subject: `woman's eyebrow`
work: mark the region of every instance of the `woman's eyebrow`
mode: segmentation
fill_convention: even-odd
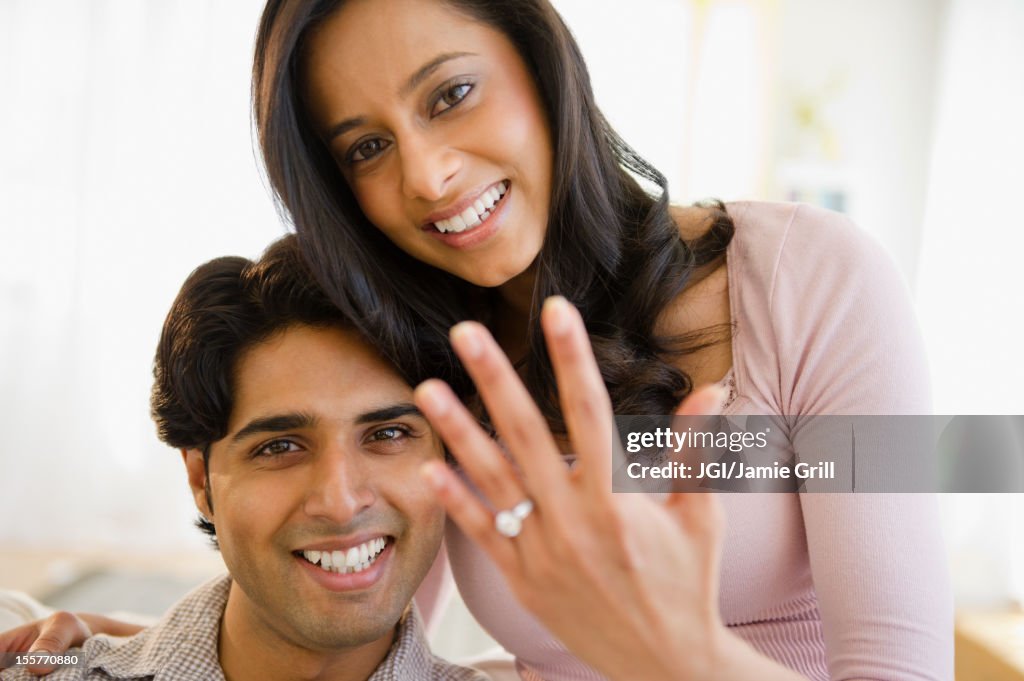
[[[451,60],[468,56],[476,56],[475,53],[465,52],[449,52],[440,54],[425,64],[412,74],[405,84],[401,87],[398,94],[402,98],[406,97],[421,83],[442,65]]]
[[[328,145],[337,137],[347,132],[352,129],[365,124],[366,120],[364,117],[356,117],[347,119],[336,124],[329,129],[325,137],[325,141]]]
[[[420,84],[442,65],[451,60],[468,56],[478,56],[474,53],[468,52],[448,52],[436,56],[413,73],[399,91],[399,96],[404,99]],[[355,128],[365,124],[366,119],[363,115],[346,119],[332,126],[325,135],[325,141],[328,145],[337,137]]]

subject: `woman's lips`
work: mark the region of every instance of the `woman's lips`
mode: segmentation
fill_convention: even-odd
[[[476,226],[480,222],[490,213],[509,187],[510,183],[506,178],[468,193],[460,200],[444,210],[432,213],[424,220],[423,229],[433,228],[442,233],[460,232]]]
[[[490,210],[488,217],[479,224],[459,232],[440,232],[432,224],[424,229],[427,233],[452,248],[465,249],[476,246],[486,241],[499,231],[505,220],[513,189],[512,183],[508,183],[506,191]]]

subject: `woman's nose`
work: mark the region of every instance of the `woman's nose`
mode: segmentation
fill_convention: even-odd
[[[459,152],[449,146],[437,143],[424,136],[408,138],[401,143],[400,149],[403,193],[408,199],[423,199],[429,201],[440,201],[450,189],[451,183],[461,168],[462,160]]]

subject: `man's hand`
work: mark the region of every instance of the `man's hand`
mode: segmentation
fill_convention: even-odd
[[[88,623],[81,617],[68,611],[58,611],[46,618],[25,624],[0,634],[0,652],[45,652],[56,654],[65,653],[69,648],[81,646],[93,633]],[[57,667],[53,665],[30,665],[25,670],[35,675],[49,674]]]

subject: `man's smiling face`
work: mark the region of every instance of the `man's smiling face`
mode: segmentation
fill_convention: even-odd
[[[436,556],[444,526],[443,512],[420,477],[421,464],[442,456],[441,443],[412,403],[412,388],[353,331],[297,325],[278,333],[246,350],[237,361],[233,376],[233,406],[226,436],[210,446],[209,477],[212,511],[206,506],[202,454],[191,449],[185,457],[195,501],[215,524],[221,553],[233,578],[232,597],[248,619],[272,630],[285,641],[312,650],[335,650],[391,638],[394,627]]]

